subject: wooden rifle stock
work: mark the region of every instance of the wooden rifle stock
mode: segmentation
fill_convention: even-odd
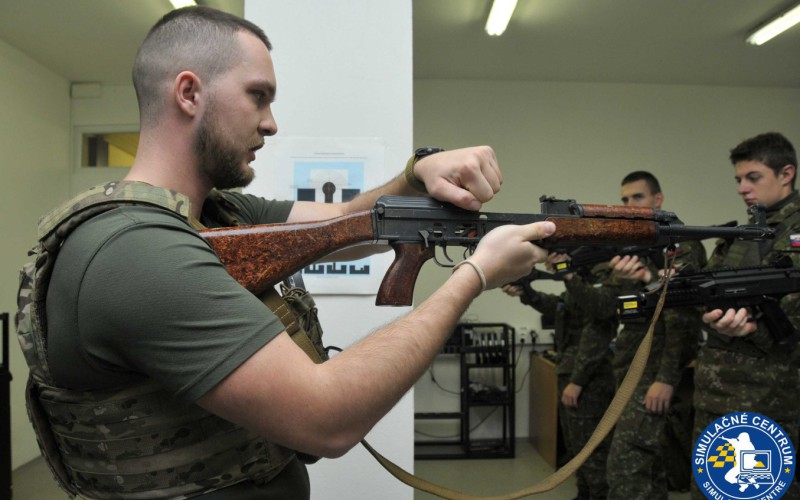
[[[375,236],[372,220],[372,211],[364,211],[328,220],[302,223],[268,224],[203,230],[199,233],[212,247],[231,276],[247,289],[257,295],[310,264],[333,252],[352,245],[373,240]]]
[[[525,224],[548,220],[555,223],[556,231],[551,237],[531,243],[547,248],[572,248],[582,246],[663,244],[693,237],[734,237],[752,239],[768,238],[773,234],[764,224],[728,228],[684,226],[672,212],[637,207],[580,205],[572,201],[541,197],[542,214],[484,213],[474,212],[428,198],[384,196],[378,199],[373,209],[323,221],[249,226],[204,230],[200,232],[216,253],[230,274],[247,289],[257,295],[305,267],[336,251],[358,244],[373,243],[390,244],[395,251],[395,259],[384,277],[376,298],[376,305],[411,305],[415,283],[422,265],[429,259],[435,258],[435,247],[442,247],[447,260],[446,246],[461,246],[472,252],[483,236],[494,228],[508,224]]]

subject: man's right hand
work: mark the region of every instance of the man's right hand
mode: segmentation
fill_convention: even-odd
[[[548,221],[544,221],[525,225],[505,225],[494,229],[482,238],[470,259],[483,270],[486,280],[486,289],[492,289],[511,282],[528,274],[536,263],[544,261],[547,256],[547,251],[530,243],[551,236],[555,230],[555,225]]]
[[[735,309],[731,308],[726,311],[717,309],[704,313],[702,317],[702,321],[721,334],[733,337],[743,337],[749,335],[757,329],[757,324],[752,318],[750,311],[746,308]]]

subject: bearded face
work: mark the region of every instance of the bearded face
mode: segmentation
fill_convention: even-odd
[[[228,189],[248,186],[255,176],[254,171],[248,164],[248,158],[251,146],[244,140],[237,140],[227,135],[225,128],[220,125],[217,114],[214,108],[210,106],[207,113],[203,115],[198,129],[195,148],[200,162],[200,171],[208,177],[214,187],[218,189]]]

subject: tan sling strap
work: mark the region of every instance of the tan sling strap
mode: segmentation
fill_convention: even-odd
[[[381,455],[365,441],[360,442],[389,473],[405,484],[422,491],[450,500],[514,500],[550,491],[559,485],[574,473],[592,453],[613,428],[631,397],[643,374],[650,352],[654,330],[665,300],[668,280],[664,279],[659,300],[649,328],[639,347],[628,371],[608,408],[582,450],[566,464],[545,479],[529,487],[510,493],[494,496],[477,496],[444,487],[414,476]],[[673,264],[668,261],[666,269]]]
[[[295,316],[285,301],[275,289],[271,287],[264,292],[260,298],[265,305],[274,313],[283,324],[287,333],[290,337],[314,362],[318,364],[324,361],[315,347],[311,340],[300,327]]]
[[[408,486],[448,500],[515,500],[549,491],[560,485],[578,469],[611,431],[631,397],[641,378],[649,358],[654,330],[663,308],[669,280],[663,278],[660,297],[650,325],[620,386],[606,411],[584,447],[569,462],[541,481],[529,487],[510,493],[493,496],[477,496],[455,490],[427,481],[408,472],[379,453],[365,439],[360,442],[372,456],[393,476]],[[269,288],[260,298],[278,317],[284,325],[288,334],[316,364],[324,361],[308,336],[300,329],[294,316],[286,303],[274,288]],[[674,258],[665,261],[665,270],[671,268]]]

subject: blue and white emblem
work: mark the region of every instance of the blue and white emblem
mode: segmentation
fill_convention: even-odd
[[[696,442],[693,457],[694,476],[699,488],[709,499],[720,500],[733,499],[737,500],[766,498],[777,499],[783,496],[793,479],[795,472],[795,454],[791,440],[779,425],[767,417],[756,413],[738,412],[723,416],[711,423],[701,434]]]

